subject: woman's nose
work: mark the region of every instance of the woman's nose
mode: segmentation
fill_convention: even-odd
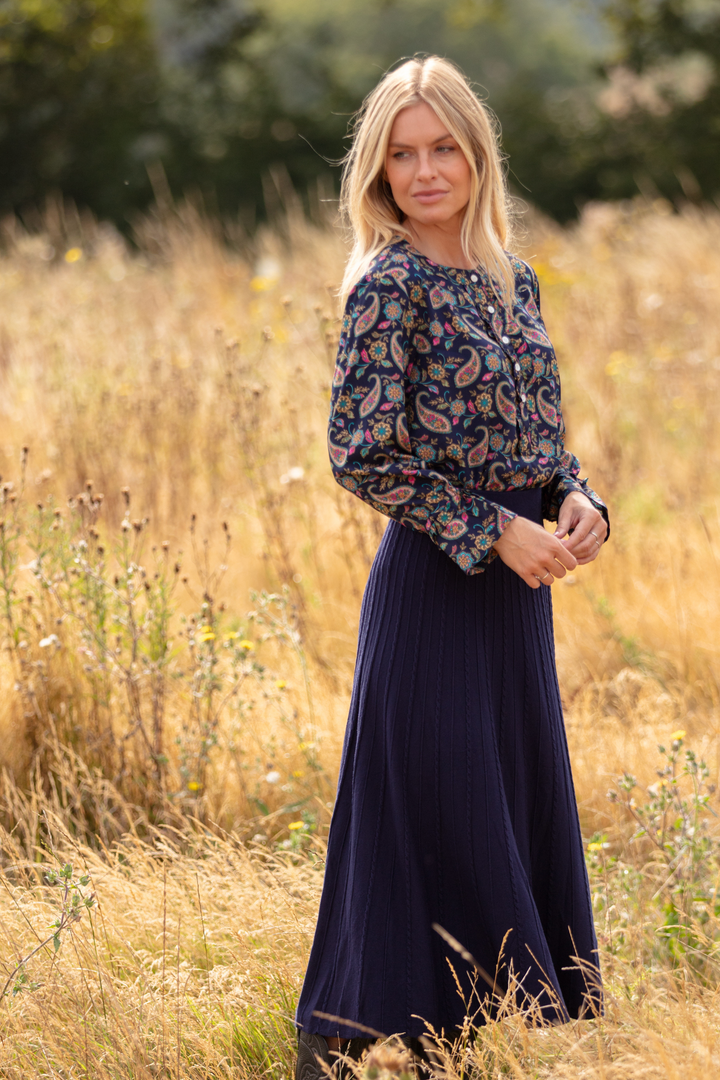
[[[432,156],[429,152],[425,153],[421,152],[418,156],[417,161],[417,178],[424,181],[433,178],[437,171]]]

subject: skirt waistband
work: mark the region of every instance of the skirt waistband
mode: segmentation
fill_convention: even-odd
[[[518,489],[499,491],[490,491],[486,490],[478,492],[484,499],[497,504],[518,515],[529,519],[538,523],[542,523],[542,487]]]

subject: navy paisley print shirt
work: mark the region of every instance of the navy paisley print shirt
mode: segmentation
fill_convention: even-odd
[[[492,492],[542,486],[544,518],[555,521],[566,494],[580,490],[607,517],[605,505],[580,477],[579,461],[565,448],[557,362],[539,311],[539,289],[535,271],[520,259],[510,257],[516,278],[516,298],[511,315],[495,296],[486,271],[444,267],[415,252],[404,239],[386,246],[351,292],[346,305],[334,377],[328,449],[337,482],[382,513],[426,534],[467,574],[481,573],[496,554],[492,546],[515,515],[492,501]]]

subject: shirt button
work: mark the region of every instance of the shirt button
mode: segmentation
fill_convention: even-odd
[[[524,402],[526,401],[526,396],[523,392],[520,396],[521,397],[521,401]]]
[[[510,339],[506,336],[502,336],[501,340],[503,344],[509,344]]]
[[[492,314],[496,313],[495,312],[495,307],[491,305],[487,305],[487,311]]]
[[[477,279],[477,275],[473,274],[470,276],[470,280],[473,282],[477,282],[478,278]]]
[[[521,371],[520,364],[516,362],[514,366],[515,367],[515,371],[519,373]]]

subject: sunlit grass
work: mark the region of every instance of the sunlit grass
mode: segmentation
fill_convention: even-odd
[[[40,237],[8,224],[0,269],[0,391],[3,551],[18,561],[0,568],[4,601],[0,746],[3,767],[0,902],[0,957],[9,989],[0,1003],[0,1072],[14,1076],[288,1076],[292,1061],[292,1014],[312,934],[350,684],[361,593],[384,521],[333,483],[326,460],[325,429],[338,317],[334,292],[344,251],[335,234],[292,211],[251,246],[228,243],[189,208],[144,222],[135,255],[107,230],[57,211]],[[626,1078],[704,1076],[718,1067],[717,795],[684,774],[687,747],[708,763],[708,785],[718,784],[720,469],[720,214],[639,204],[589,207],[578,226],[567,231],[533,218],[523,244],[540,277],[544,316],[559,352],[569,444],[611,507],[612,538],[599,560],[554,587],[558,665],[597,916],[609,1005],[604,1019],[538,1032],[510,1018],[486,1025],[474,1047],[443,1063],[448,1075]],[[58,915],[59,892],[43,875],[66,862],[89,873],[97,903],[17,971]],[[657,846],[660,752],[680,732],[662,843]],[[381,1073],[401,1066],[388,1056],[374,1063]]]

